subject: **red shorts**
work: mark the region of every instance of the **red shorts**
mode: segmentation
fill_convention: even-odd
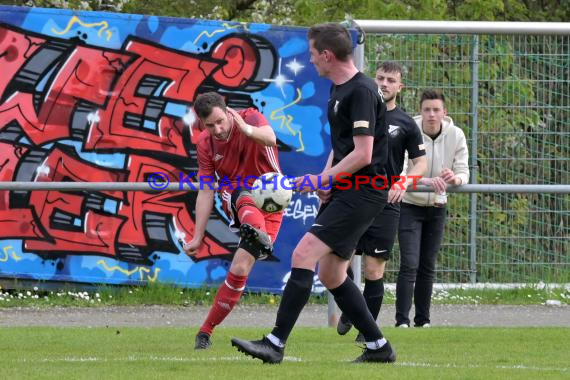
[[[224,211],[230,220],[229,228],[235,232],[239,231],[240,222],[237,217],[237,212],[235,204],[240,192],[241,191],[235,191],[231,192],[226,189],[219,193],[222,200],[222,206]],[[283,215],[284,211],[269,213],[262,210],[259,210],[263,216],[265,221],[265,229],[262,228],[269,236],[274,244],[282,223]]]

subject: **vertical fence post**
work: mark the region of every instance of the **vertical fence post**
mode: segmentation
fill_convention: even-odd
[[[365,46],[364,42],[357,45],[354,52],[355,62],[356,67],[362,72],[366,74],[365,50]],[[362,286],[361,266],[361,262],[362,256],[354,255],[351,263],[352,269],[354,273],[354,281],[360,290]]]
[[[479,61],[479,36],[475,35],[473,38],[471,56],[471,83],[472,81],[470,110],[471,116],[471,125],[470,172],[470,184],[477,184],[478,168],[477,156],[478,142],[478,101],[479,75],[478,77]],[[470,197],[469,224],[470,222],[469,239],[470,273],[470,283],[476,283],[477,279],[477,209],[478,193],[471,193]]]

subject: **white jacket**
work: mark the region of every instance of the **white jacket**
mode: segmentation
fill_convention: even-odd
[[[448,168],[452,170],[456,176],[461,179],[461,184],[465,184],[469,182],[468,150],[465,136],[462,130],[458,127],[454,125],[453,121],[449,116],[445,116],[442,122],[442,130],[439,136],[434,140],[423,132],[422,127],[422,117],[418,115],[414,119],[422,134],[426,151],[427,163],[427,169],[424,175],[426,178],[438,177],[443,168]],[[433,206],[435,197],[435,193],[413,192],[406,192],[403,202],[420,206]],[[412,160],[407,160],[407,170],[409,171],[414,165]]]

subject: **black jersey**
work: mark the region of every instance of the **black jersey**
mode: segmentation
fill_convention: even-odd
[[[398,107],[394,109],[386,112],[386,119],[388,126],[388,139],[389,151],[388,162],[386,166],[386,171],[389,178],[400,175],[403,169],[406,150],[408,153],[408,159],[414,159],[426,155],[423,139],[420,130],[412,118]]]
[[[340,85],[333,85],[328,105],[328,119],[330,124],[333,155],[333,166],[354,150],[353,136],[358,135],[374,136],[374,143],[371,164],[358,170],[354,175],[364,175],[372,177],[379,175],[386,176],[385,167],[387,162],[388,152],[387,126],[385,117],[386,109],[383,99],[376,83],[365,75],[359,72],[347,82]]]

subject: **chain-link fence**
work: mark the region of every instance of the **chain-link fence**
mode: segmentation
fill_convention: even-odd
[[[397,60],[404,66],[404,89],[397,103],[413,116],[419,111],[419,96],[422,90],[430,87],[443,90],[446,97],[448,110],[456,125],[463,129],[468,139],[473,183],[508,184],[570,184],[570,36],[564,35],[369,34],[365,43],[365,70],[372,76],[378,63],[385,60]],[[455,194],[450,197],[448,224],[438,266],[438,282],[570,282],[570,196],[566,194]],[[394,282],[398,266],[398,247],[394,247],[394,259],[388,266],[387,281]]]

